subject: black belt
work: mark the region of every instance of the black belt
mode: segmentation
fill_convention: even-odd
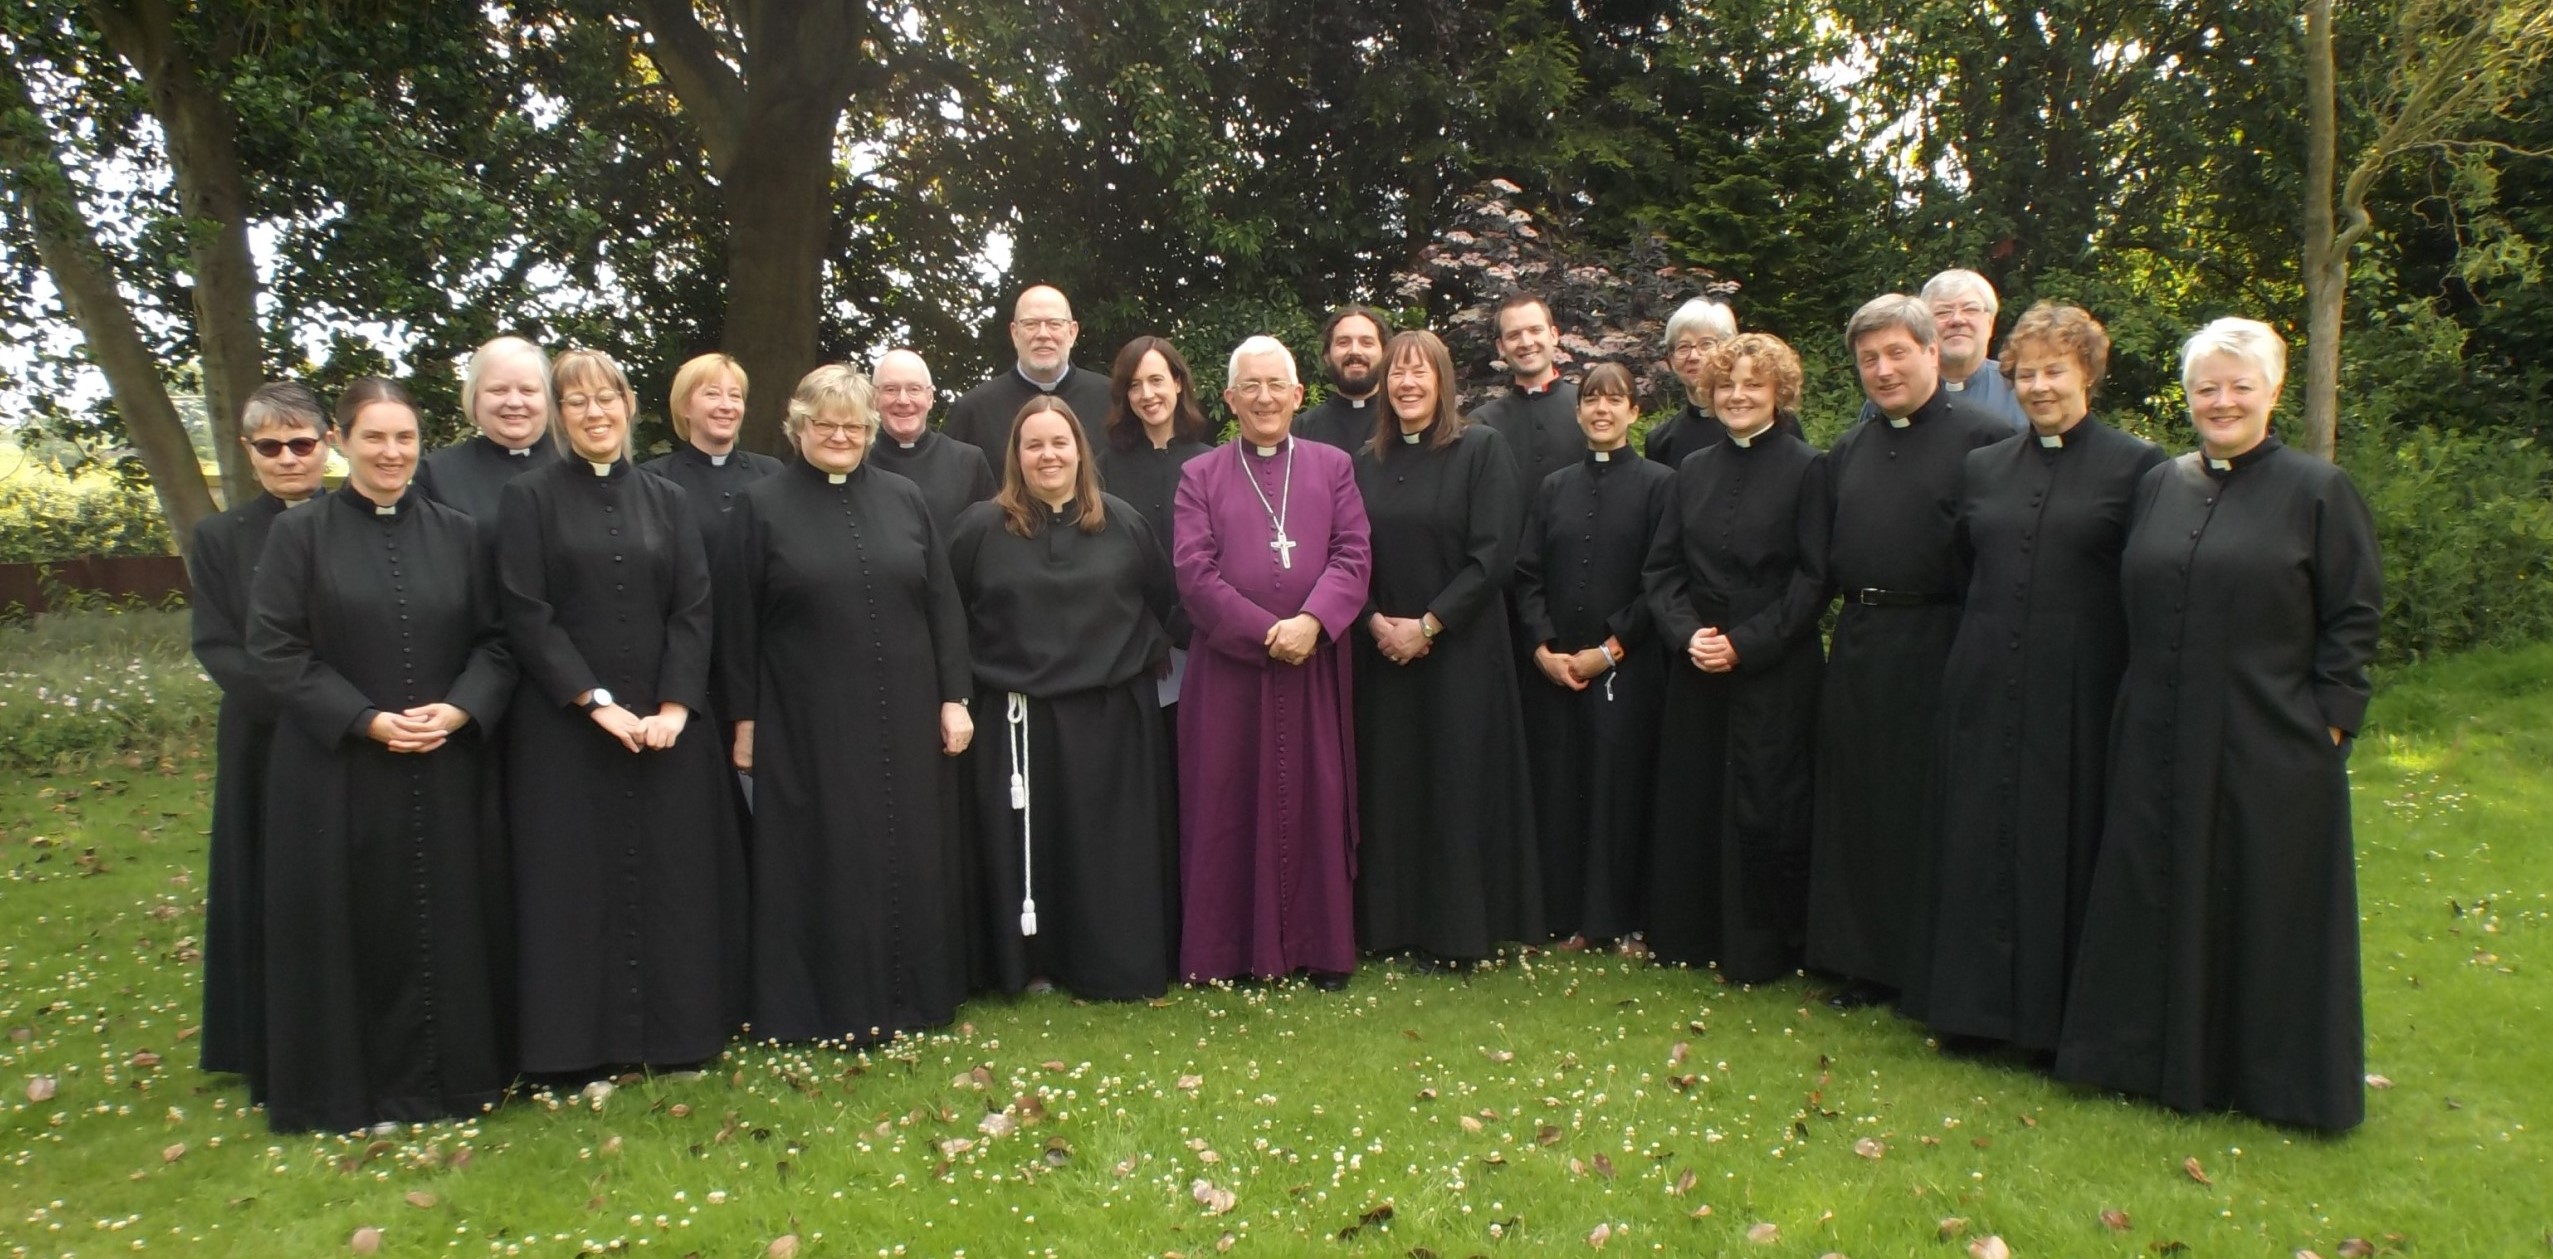
[[[1876,588],[1862,588],[1843,592],[1843,602],[1868,606],[1908,607],[1950,603],[1954,601],[1950,595],[1887,590]]]

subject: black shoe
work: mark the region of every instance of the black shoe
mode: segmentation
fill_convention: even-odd
[[[1309,976],[1311,984],[1317,989],[1324,992],[1337,992],[1345,990],[1349,984],[1352,975],[1347,973],[1314,971]]]
[[[1854,981],[1843,989],[1826,998],[1826,1004],[1837,1010],[1850,1010],[1886,1004],[1895,999],[1896,992],[1887,986],[1867,981]]]

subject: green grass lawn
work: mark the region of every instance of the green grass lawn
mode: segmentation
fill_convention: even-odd
[[[331,1255],[376,1227],[380,1253],[765,1255],[891,1255],[1323,1254],[1451,1257],[1549,1251],[1964,1257],[1999,1236],[2015,1256],[2352,1254],[2499,1256],[2553,1253],[2553,1022],[2541,954],[2553,885],[2553,646],[2427,665],[2390,678],[2356,760],[2370,1070],[2387,1078],[2359,1132],[2328,1140],[2234,1118],[2195,1119],[2053,1083],[2012,1061],[1947,1059],[1886,1013],[1830,1013],[1798,980],[1751,990],[1607,957],[1534,956],[1460,980],[1369,966],[1342,995],[1299,986],[1181,991],[1154,1005],[1088,1007],[1058,996],[970,1004],[959,1027],[868,1055],[739,1045],[704,1078],[627,1082],[604,1098],[523,1098],[474,1123],[417,1127],[388,1140],[270,1136],[235,1083],[193,1070],[209,761],[187,746],[0,785],[0,1242],[10,1254]]]

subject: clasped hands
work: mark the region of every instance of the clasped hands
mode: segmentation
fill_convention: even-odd
[[[616,704],[607,704],[592,709],[589,715],[594,722],[632,753],[648,750],[664,750],[673,746],[687,724],[688,708],[680,703],[666,702],[653,715],[641,717]]]
[[[1318,647],[1322,628],[1319,619],[1307,611],[1275,622],[1264,635],[1263,642],[1270,658],[1290,666],[1302,665]]]
[[[438,702],[414,707],[397,712],[383,711],[376,713],[367,726],[366,735],[395,753],[424,753],[436,750],[446,742],[450,734],[472,720],[467,712],[451,704]]]
[[[965,752],[970,745],[975,729],[970,710],[965,704],[957,702],[943,702],[940,707],[940,732],[944,755],[953,757]],[[734,734],[731,749],[731,764],[738,772],[751,773],[754,768],[754,739],[755,723],[752,719],[733,722]]]
[[[1433,641],[1426,628],[1433,618],[1433,613],[1425,613],[1419,618],[1392,617],[1377,613],[1369,617],[1367,627],[1381,653],[1393,663],[1404,666],[1427,655],[1432,649]]]
[[[1723,673],[1732,671],[1738,665],[1738,654],[1732,642],[1717,627],[1705,626],[1697,630],[1688,643],[1688,657],[1695,666],[1704,672]]]
[[[1603,645],[1572,653],[1556,652],[1546,645],[1537,644],[1534,650],[1535,662],[1549,680],[1570,691],[1583,691],[1597,678],[1613,668],[1625,651],[1618,639],[1609,636]]]

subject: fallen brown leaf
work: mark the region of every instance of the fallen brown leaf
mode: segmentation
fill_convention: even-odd
[[[1199,1089],[1204,1082],[1202,1075],[1192,1074],[1184,1074],[1178,1078],[1175,1085],[1179,1090],[1192,1091]]]
[[[2114,1232],[2126,1232],[2131,1230],[2131,1221],[2127,1212],[2114,1208],[2102,1210],[2099,1217],[2104,1226]]]
[[[2376,1254],[2376,1248],[2365,1239],[2352,1237],[2341,1242],[2336,1253],[2343,1259],[2369,1259]]]
[[[797,1234],[789,1233],[774,1238],[767,1246],[764,1253],[767,1259],[795,1259],[800,1251],[801,1242]]]
[[[1937,1225],[1937,1235],[1939,1240],[1946,1241],[1952,1240],[1965,1233],[1968,1222],[1964,1217],[1944,1217]]]
[[[429,1209],[437,1205],[439,1198],[434,1193],[422,1190],[411,1190],[403,1196],[408,1205],[420,1209]]]
[[[41,1075],[30,1079],[25,1086],[25,1094],[29,1102],[39,1104],[54,1099],[58,1090],[58,1082],[55,1076]]]
[[[1602,1153],[1597,1153],[1592,1158],[1591,1163],[1596,1173],[1605,1179],[1609,1180],[1614,1179],[1616,1174],[1614,1166],[1608,1156]]]
[[[1591,1248],[1601,1249],[1611,1240],[1613,1233],[1612,1225],[1605,1222],[1599,1222],[1586,1238]]]
[[[1852,1149],[1855,1154],[1867,1160],[1877,1161],[1885,1157],[1887,1150],[1885,1143],[1874,1138],[1864,1137],[1854,1142]]]
[[[1673,1066],[1681,1065],[1688,1057],[1690,1052],[1689,1042],[1680,1041],[1673,1043],[1668,1056],[1668,1065]]]
[[[1558,1143],[1562,1138],[1562,1130],[1554,1125],[1542,1125],[1537,1130],[1535,1139],[1538,1145],[1547,1147]]]
[[[1749,1227],[1745,1235],[1750,1243],[1761,1245],[1777,1244],[1780,1239],[1780,1231],[1777,1225],[1770,1222],[1759,1222]]]
[[[2393,1082],[2387,1077],[2381,1074],[2367,1074],[2365,1078],[2365,1083],[2368,1088],[2376,1090],[2383,1090],[2393,1088]]]
[[[1967,1249],[1971,1259],[2011,1259],[2011,1249],[1999,1235],[1990,1235],[1970,1243]]]
[[[2199,1159],[2193,1155],[2184,1159],[2182,1169],[2189,1178],[2202,1185],[2213,1186],[2213,1180],[2205,1171]]]
[[[1698,1177],[1694,1170],[1688,1168],[1681,1172],[1674,1183],[1670,1193],[1676,1196],[1681,1196],[1691,1191],[1698,1182]]]
[[[169,1145],[162,1150],[161,1155],[164,1163],[172,1163],[183,1157],[187,1152],[188,1147],[185,1143],[180,1142]]]
[[[375,1226],[366,1225],[355,1229],[350,1237],[348,1245],[353,1254],[366,1256],[378,1253],[384,1240],[383,1230]]]

